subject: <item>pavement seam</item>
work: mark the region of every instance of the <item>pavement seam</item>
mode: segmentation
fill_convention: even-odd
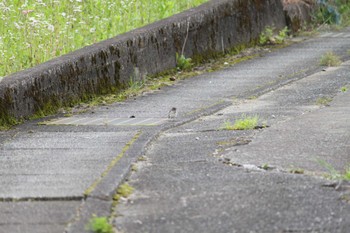
[[[38,202],[57,201],[80,201],[84,199],[84,197],[82,196],[70,196],[66,197],[31,197],[25,198],[27,197],[21,198],[14,198],[0,197],[0,202]]]
[[[143,131],[138,131],[129,142],[126,143],[122,150],[109,164],[106,169],[102,173],[84,192],[84,196],[85,198],[87,197],[93,192],[96,187],[102,180],[105,176],[107,176],[110,171],[118,162],[125,154],[130,147],[130,146],[134,144],[134,143],[140,136],[142,132]]]

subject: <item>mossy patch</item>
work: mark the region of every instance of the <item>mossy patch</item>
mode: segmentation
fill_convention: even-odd
[[[133,193],[134,189],[134,188],[127,183],[123,183],[125,184],[120,185],[117,190],[115,196],[114,194],[113,200],[118,202],[121,198],[126,198],[130,196]]]
[[[330,103],[333,99],[330,97],[321,97],[316,100],[316,104],[322,106],[329,106]]]
[[[241,118],[237,119],[233,125],[230,121],[226,121],[223,126],[222,128],[226,130],[248,130],[255,129],[258,125],[259,118],[257,115],[253,116],[250,116],[242,115]]]

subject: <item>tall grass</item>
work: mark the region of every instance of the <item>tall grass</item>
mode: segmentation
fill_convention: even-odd
[[[57,56],[65,54],[77,49],[117,35],[130,30],[169,16],[200,4],[209,0],[0,0],[0,78],[20,70],[31,67]]]

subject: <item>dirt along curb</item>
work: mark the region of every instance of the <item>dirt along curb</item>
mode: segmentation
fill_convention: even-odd
[[[277,28],[285,28],[286,22],[281,0],[267,0],[263,1],[245,0],[215,0],[171,17],[87,47],[54,59],[32,68],[5,77],[0,83],[0,125],[10,125],[19,120],[53,113],[61,107],[68,106],[78,102],[86,100],[96,95],[115,92],[126,87],[130,80],[137,81],[141,80],[147,75],[155,74],[176,67],[176,53],[183,53],[186,57],[201,56],[209,56],[215,53],[224,52],[238,46],[253,42],[266,27],[273,25]]]

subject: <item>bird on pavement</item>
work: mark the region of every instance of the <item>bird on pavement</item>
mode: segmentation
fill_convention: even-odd
[[[170,119],[174,119],[177,115],[177,109],[174,107],[172,107],[168,114],[168,118]]]

